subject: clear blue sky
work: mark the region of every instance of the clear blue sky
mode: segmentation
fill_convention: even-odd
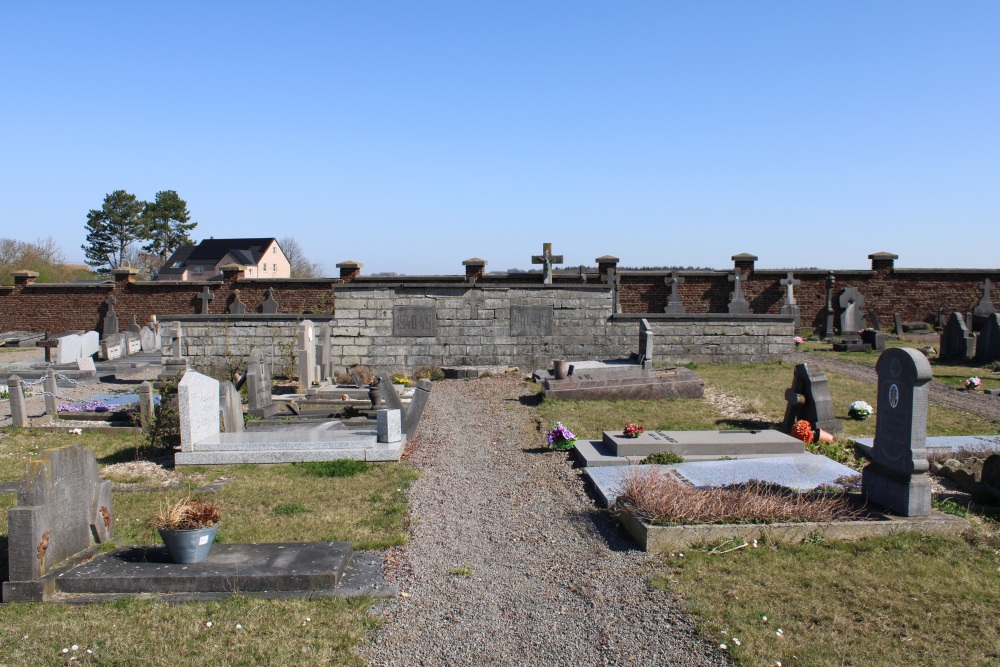
[[[56,236],[71,260],[82,261],[86,213],[117,188],[151,200],[157,190],[176,189],[199,223],[195,236],[295,236],[330,275],[345,258],[364,262],[364,272],[462,273],[462,259],[484,257],[492,270],[526,268],[545,240],[573,266],[612,253],[628,265],[731,266],[730,255],[752,251],[762,267],[866,268],[871,251],[894,251],[903,267],[998,267],[1000,259],[1000,2],[465,2],[165,3],[5,2],[0,8],[0,237]]]

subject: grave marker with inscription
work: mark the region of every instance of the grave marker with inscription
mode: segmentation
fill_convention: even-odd
[[[734,273],[728,276],[728,280],[734,283],[734,287],[733,291],[730,295],[730,301],[728,305],[728,311],[730,314],[745,315],[750,313],[750,309],[749,304],[744,297],[741,284],[743,280],[742,271],[739,267],[734,269]]]
[[[961,313],[956,311],[951,314],[939,339],[939,356],[943,359],[972,359],[976,350],[976,337],[970,333]]]
[[[664,309],[664,313],[677,314],[683,314],[686,312],[683,303],[679,294],[679,285],[683,284],[686,279],[680,276],[678,271],[670,271],[670,274],[664,278],[664,282],[671,290],[667,305]]]
[[[515,337],[542,336],[552,336],[553,322],[554,311],[552,306],[520,306],[512,305],[510,309],[510,336]]]
[[[437,336],[437,319],[435,306],[393,306],[393,337],[432,337]]]

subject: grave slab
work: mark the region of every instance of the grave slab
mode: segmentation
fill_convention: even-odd
[[[930,436],[926,438],[926,449],[929,455],[940,454],[946,454],[960,450],[979,451],[993,451],[1000,452],[1000,435],[972,435],[968,436]],[[874,444],[874,438],[857,438],[852,440],[865,456],[871,457]]]
[[[805,450],[802,441],[775,430],[764,430],[754,431],[734,430],[730,431],[647,431],[636,438],[627,438],[620,432],[604,431],[602,442],[616,456],[647,456],[656,452],[671,451],[686,458],[690,456],[713,457],[760,454],[800,454]]]
[[[563,381],[550,377],[543,380],[543,387],[547,398],[570,400],[650,399],[673,398],[701,398],[704,393],[704,383],[695,372],[685,368],[651,370],[632,365],[621,368],[600,368],[592,370],[580,370],[575,363],[573,373]]]

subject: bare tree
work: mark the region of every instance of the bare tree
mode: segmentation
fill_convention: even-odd
[[[279,245],[284,253],[290,264],[290,277],[295,278],[318,278],[323,277],[324,269],[322,264],[311,262],[306,256],[304,251],[301,246],[294,237],[288,236],[278,240]]]

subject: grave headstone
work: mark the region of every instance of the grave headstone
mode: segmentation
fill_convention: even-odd
[[[116,299],[113,294],[108,296],[105,302],[107,305],[107,312],[104,319],[101,334],[102,339],[118,333],[119,329],[119,322],[118,317],[114,310]]]
[[[942,359],[971,359],[975,354],[975,336],[969,332],[963,319],[962,314],[956,311],[951,314],[940,336],[939,355]]]
[[[794,294],[794,287],[800,284],[800,280],[794,278],[794,272],[788,271],[785,277],[778,282],[786,288],[786,293],[785,298],[780,310],[780,314],[790,315],[795,318],[794,327],[794,331],[797,336],[800,332],[801,328],[800,323],[800,307],[797,305]]]
[[[139,388],[139,405],[140,409],[139,414],[140,420],[140,424],[143,429],[148,429],[152,426],[154,414],[154,407],[153,388],[150,382],[144,380]]]
[[[524,337],[551,336],[553,331],[553,306],[534,306],[512,305],[510,309],[510,336],[515,337]]]
[[[940,307],[938,313],[938,329],[943,330],[947,322],[948,317],[946,309],[944,307]]]
[[[178,409],[180,417],[181,449],[185,452],[194,451],[194,445],[200,441],[220,433],[219,398],[219,381],[194,371],[187,371],[178,384]]]
[[[232,382],[224,382],[220,384],[219,401],[219,406],[222,417],[223,428],[226,433],[234,433],[243,432],[245,427],[243,416],[241,396]]]
[[[825,280],[826,292],[826,302],[824,312],[824,327],[823,338],[828,339],[834,337],[834,312],[832,299],[833,297],[833,289],[835,285],[835,277],[833,271],[829,272]]]
[[[16,375],[11,375],[8,379],[8,390],[12,423],[14,427],[26,428],[30,426],[30,421],[28,417],[22,386],[21,379]]]
[[[429,397],[432,387],[431,381],[427,379],[419,379],[408,408],[404,417],[402,427],[407,439],[411,439],[415,436],[423,410]]]
[[[871,322],[871,326],[870,328],[876,331],[881,331],[881,326],[876,309],[875,308],[871,308],[868,310]]]
[[[141,329],[140,325],[138,325],[137,320],[137,316],[133,313],[131,325],[130,323],[127,328],[127,332],[137,335],[139,334]]]
[[[154,349],[160,349],[162,345],[162,336],[159,322],[156,319],[154,315],[151,321],[147,326],[153,331],[154,336],[153,341]]]
[[[894,315],[894,332],[897,337],[901,337],[904,332],[901,314],[897,312]]]
[[[18,505],[8,511],[9,559],[9,580],[3,583],[3,601],[40,601],[54,591],[54,582],[45,576],[72,557],[94,545],[111,539],[114,520],[111,493],[111,482],[100,480],[93,452],[79,445],[71,445],[42,451],[38,459],[28,462],[18,493]]]
[[[172,356],[177,359],[183,358],[183,352],[182,329],[180,322],[176,321],[172,323]]]
[[[996,497],[1000,499],[1000,454],[992,454],[984,460],[981,473],[980,482],[986,491]]]
[[[390,409],[399,410],[402,416],[406,416],[406,411],[399,396],[396,391],[388,374],[384,372],[377,374],[379,392],[382,402]]]
[[[663,312],[673,314],[684,314],[686,310],[679,294],[679,286],[687,280],[680,276],[677,270],[669,272],[671,273],[663,279],[665,283],[670,289],[670,295],[666,306]]]
[[[469,320],[475,320],[479,319],[480,290],[473,287],[467,291],[467,298],[470,306],[469,313]]]
[[[611,286],[612,290],[612,312],[616,314],[621,312],[620,303],[620,274],[617,273],[617,268],[612,272],[606,273],[601,277],[601,281]]]
[[[233,294],[233,301],[230,305],[228,311],[231,314],[242,315],[246,313],[246,305],[241,301],[240,290],[238,289],[234,289]]]
[[[643,318],[640,321],[638,364],[645,369],[651,369],[653,364],[654,340],[654,332],[647,319]]]
[[[82,343],[81,336],[76,334],[71,334],[57,338],[57,343],[55,359],[55,363],[60,364],[66,364],[75,363],[76,360],[82,357]]]
[[[866,329],[862,331],[861,336],[862,343],[868,348],[869,346],[872,350],[879,351],[885,350],[886,345],[886,335],[882,332],[875,329]]]
[[[330,322],[324,322],[320,327],[320,339],[319,343],[320,361],[321,372],[319,378],[324,381],[329,380],[333,377],[332,350],[332,326]]]
[[[80,335],[81,353],[81,357],[86,358],[92,357],[100,352],[100,335],[95,331],[88,331]]]
[[[970,312],[966,314],[965,321],[967,331],[971,333],[974,331],[974,314]]]
[[[811,367],[805,363],[799,363],[794,368],[792,386],[784,393],[787,404],[784,419],[780,428],[782,432],[790,434],[795,421],[806,420],[813,426],[834,434],[843,432],[843,425],[835,416],[827,378],[821,369]]]
[[[377,422],[377,441],[385,443],[398,442],[402,439],[402,420],[400,410],[394,409],[377,410],[376,416]]]
[[[314,326],[312,320],[305,320],[300,323],[298,331],[298,350],[299,384],[298,389],[299,393],[308,393],[316,381],[315,372],[315,355]]]
[[[265,300],[262,304],[262,313],[267,314],[274,314],[278,313],[279,305],[274,298],[274,291],[272,287],[268,287]]]
[[[991,280],[988,278],[979,286],[983,291],[983,296],[972,311],[974,316],[985,318],[992,314],[997,312],[991,298],[991,293],[994,287]]]
[[[141,350],[141,343],[138,334],[130,332],[125,332],[125,346],[128,354],[138,354]]]
[[[984,364],[992,361],[996,361],[1000,360],[1000,324],[997,313],[993,313],[988,316],[986,323],[980,331],[977,338],[975,358],[978,363]]]
[[[926,426],[929,388],[932,372],[927,358],[917,350],[909,348],[891,348],[882,353],[876,365],[877,381],[876,431],[870,463],[864,468],[862,475],[862,494],[874,503],[902,516],[925,516],[931,513],[932,484],[927,474]]]
[[[392,332],[394,337],[431,337],[437,335],[437,322],[435,306],[393,306],[393,327]]]
[[[199,312],[201,314],[209,314],[209,302],[213,300],[214,297],[209,286],[204,286],[202,292],[198,294],[195,298],[201,301]]]
[[[731,314],[749,314],[750,310],[749,304],[744,297],[741,284],[743,279],[740,268],[735,268],[733,274],[728,275],[728,280],[734,283],[734,287],[733,291],[730,295],[730,301],[728,305],[728,312]]]
[[[272,406],[271,376],[270,367],[267,363],[261,350],[254,347],[251,351],[248,364],[246,380],[248,392],[248,406],[249,414],[256,417],[263,416]]]
[[[93,357],[83,357],[77,360],[77,370],[84,371],[92,371],[96,372],[96,365]]]
[[[140,329],[139,335],[140,347],[143,352],[150,352],[155,350],[155,335],[152,329],[147,326],[145,326]]]
[[[114,335],[106,337],[101,340],[101,357],[105,360],[111,360],[119,358],[123,356],[128,352],[125,346],[125,334],[114,334]]]
[[[45,407],[45,414],[56,419],[57,411],[57,383],[54,369],[48,368],[43,380],[43,387]]]
[[[845,340],[858,340],[863,324],[861,318],[861,310],[864,306],[865,302],[863,295],[854,287],[846,287],[838,298],[839,305],[843,310],[840,317],[840,334]]]
[[[543,255],[533,256],[531,260],[532,264],[542,264],[543,284],[552,284],[553,270],[553,264],[563,264],[563,255],[552,255],[552,243],[543,243]]]

